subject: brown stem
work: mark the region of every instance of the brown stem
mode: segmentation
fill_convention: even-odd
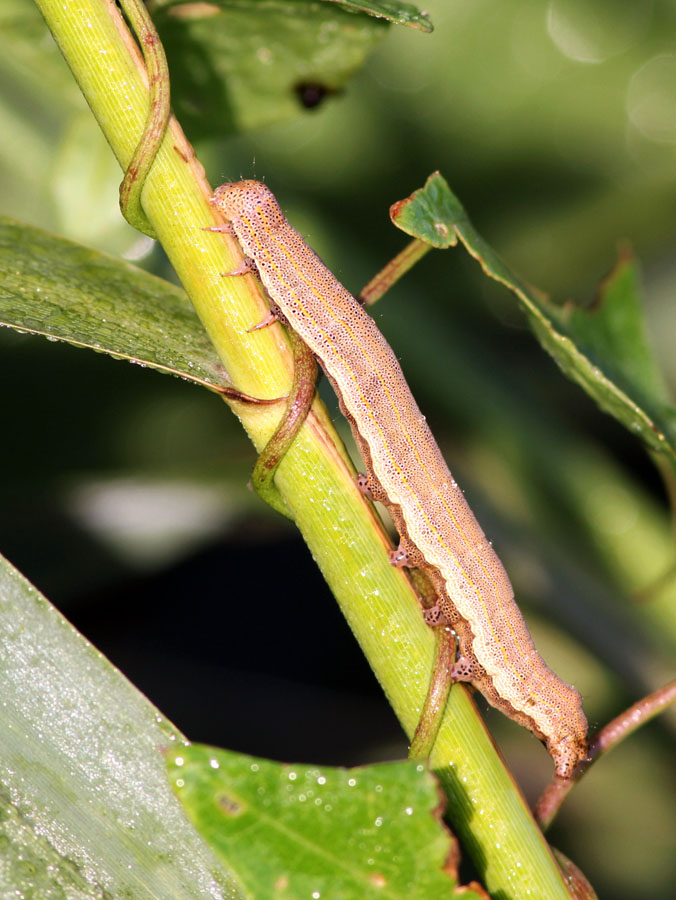
[[[455,657],[456,641],[445,626],[435,626],[435,652],[431,676],[421,716],[409,749],[409,758],[427,760],[430,755],[440,727],[452,683],[451,672],[453,662]]]
[[[452,683],[451,672],[456,650],[456,641],[446,626],[435,626],[435,650],[430,679],[425,700],[418,724],[409,749],[409,759],[428,759],[434,745],[444,713]],[[436,605],[437,595],[433,585],[425,573],[418,569],[411,569],[409,573],[424,610]]]
[[[252,472],[252,483],[255,490],[266,502],[285,516],[290,517],[286,504],[274,484],[274,477],[278,467],[292,443],[306,418],[313,401],[317,376],[317,363],[314,355],[303,341],[289,328],[288,336],[293,352],[294,373],[292,385],[284,415],[276,430],[260,454]]]
[[[287,400],[286,396],[275,398],[257,398],[240,391],[234,387],[223,385],[209,385],[213,391],[233,400],[249,405],[272,405]]]
[[[555,778],[547,787],[539,799],[535,807],[535,817],[543,831],[548,828],[565,798],[587,770],[600,756],[607,753],[640,727],[663,711],[676,700],[676,679],[656,691],[648,695],[630,707],[600,730],[592,741],[587,759],[578,768],[570,779]]]
[[[676,700],[676,680],[673,680],[633,705],[605,726],[596,736],[590,745],[590,763],[596,759],[601,753],[606,753],[644,724],[662,712]]]
[[[418,239],[414,239],[377,274],[362,290],[358,296],[359,300],[366,306],[372,305],[421,258],[430,250],[431,246]]]
[[[163,139],[170,116],[170,82],[166,56],[158,34],[144,4],[139,0],[120,0],[121,6],[137,37],[142,51],[146,67],[149,87],[149,107],[144,129],[120,186],[120,208],[124,216],[133,227],[153,238],[156,234],[141,205],[141,194],[147,177]]]

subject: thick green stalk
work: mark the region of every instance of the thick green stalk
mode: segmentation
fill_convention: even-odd
[[[356,488],[353,471],[321,405],[317,402],[293,446],[281,463],[275,480],[409,737],[414,733],[424,700],[433,656],[433,635],[424,623],[412,587],[402,571],[388,564],[388,541],[382,526]],[[201,230],[216,221],[204,175],[178,125],[172,120],[142,193],[144,210],[171,260],[236,388],[255,397],[283,397],[291,385],[290,355],[279,325],[249,333],[248,329],[262,319],[266,306],[255,281],[249,276],[223,279],[219,273],[233,270],[240,260],[233,238]],[[568,895],[556,865],[519,792],[508,775],[463,688],[454,687],[431,759],[448,790],[451,819],[466,845],[472,849],[488,889],[506,900],[530,896],[566,900]],[[128,165],[146,119],[148,100],[136,46],[130,41],[116,9],[108,0],[36,0],[123,169]],[[263,407],[232,403],[257,448],[263,447],[283,412],[277,406]],[[293,615],[293,611],[272,609],[270,615]]]

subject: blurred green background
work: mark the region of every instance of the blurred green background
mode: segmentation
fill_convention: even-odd
[[[0,334],[4,424],[0,450],[0,549],[192,738],[270,757],[346,764],[405,755],[399,730],[292,527],[245,490],[253,453],[236,421],[216,398],[178,380],[36,338],[7,332]],[[588,302],[616,259],[618,241],[628,241],[643,263],[648,331],[671,390],[676,381],[676,254],[676,7],[670,2],[433,0],[425,5],[436,28],[433,34],[392,26],[356,76],[310,112],[295,103],[281,121],[234,135],[231,111],[199,119],[178,84],[187,56],[170,58],[177,108],[213,185],[241,177],[265,178],[294,223],[351,291],[359,289],[407,240],[390,223],[386,210],[440,169],[486,239],[519,274],[558,299]],[[591,725],[597,727],[672,675],[676,639],[676,582],[649,590],[674,564],[672,525],[661,481],[640,445],[561,375],[528,331],[511,295],[486,280],[462,249],[431,253],[374,311],[481,522],[503,557],[542,653],[554,668],[582,691]],[[0,15],[0,212],[129,259],[171,278],[161,252],[123,222],[116,203],[120,171],[30,0],[5,0]],[[666,715],[597,766],[570,799],[551,840],[579,864],[603,898],[672,898],[675,869],[674,717]],[[535,797],[551,771],[548,758],[529,734],[489,711],[490,726],[529,796]],[[277,561],[295,578],[286,585],[274,580]],[[255,584],[240,578],[250,565],[259,575]]]

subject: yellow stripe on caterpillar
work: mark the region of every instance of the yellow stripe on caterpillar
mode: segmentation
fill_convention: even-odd
[[[425,568],[437,590],[439,607],[458,634],[459,658],[453,670],[456,680],[469,680],[493,705],[545,741],[559,776],[567,778],[586,755],[587,724],[579,693],[550,670],[538,652],[515,601],[508,576],[452,476],[408,386],[395,355],[373,321],[288,222],[270,189],[258,182],[250,180],[222,185],[215,191],[214,203],[230,222],[245,255],[252,259],[270,296],[293,329],[314,352],[335,389],[367,467],[366,485],[369,494],[387,505],[401,537],[406,564]]]

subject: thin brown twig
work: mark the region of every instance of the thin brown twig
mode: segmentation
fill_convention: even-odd
[[[534,812],[536,820],[544,832],[548,828],[566,797],[594,762],[607,753],[639,728],[662,712],[676,700],[676,679],[637,702],[611,721],[599,731],[591,743],[587,759],[582,763],[569,779],[554,778],[547,787],[537,802]]]
[[[170,118],[170,82],[167,61],[163,46],[150,16],[141,0],[120,0],[122,8],[138,39],[146,66],[149,90],[149,107],[144,129],[126,171],[120,187],[120,208],[124,216],[133,227],[153,238],[157,236],[142,207],[141,194],[147,177],[163,139]]]
[[[412,241],[379,272],[366,285],[359,294],[358,298],[363,305],[368,306],[373,304],[384,295],[389,288],[398,280],[420,259],[433,247],[416,238]]]

